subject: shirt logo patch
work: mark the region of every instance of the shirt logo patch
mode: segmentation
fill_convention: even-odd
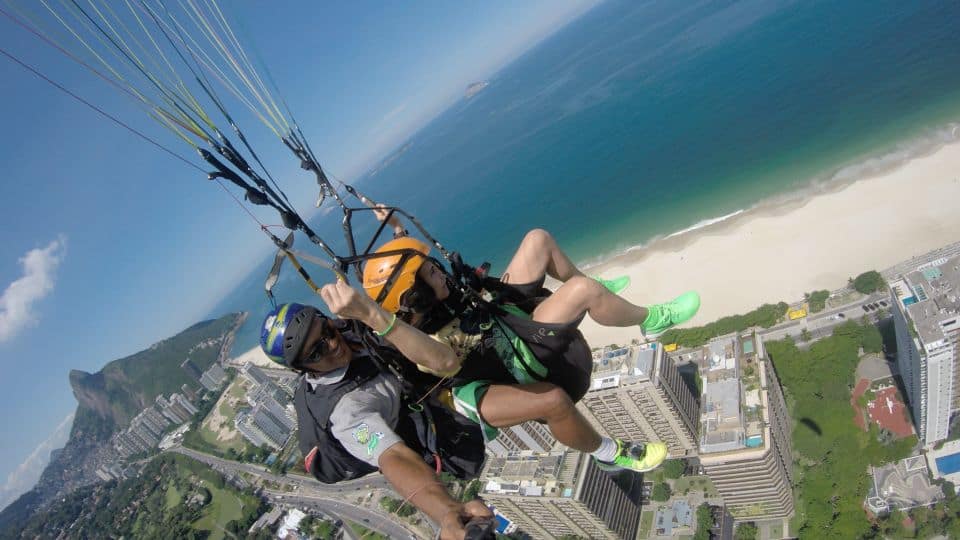
[[[370,437],[369,427],[366,423],[362,423],[353,431],[353,435],[355,439],[359,444],[364,445],[368,444]]]
[[[372,456],[379,443],[383,436],[382,432],[371,432],[368,425],[365,423],[361,423],[353,432],[353,436],[358,443],[366,446],[367,454]]]
[[[383,437],[383,433],[379,432],[374,432],[370,437],[369,443],[367,445],[367,452],[368,456],[372,456],[382,437]]]

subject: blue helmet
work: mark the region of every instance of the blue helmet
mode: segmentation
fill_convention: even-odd
[[[292,364],[300,353],[314,317],[319,312],[316,308],[296,303],[288,303],[277,306],[268,313],[262,325],[260,342],[263,350],[271,360],[286,367],[296,367]]]

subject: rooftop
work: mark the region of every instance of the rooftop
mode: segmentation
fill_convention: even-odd
[[[758,360],[757,352],[762,346],[756,342],[753,335],[728,335],[714,340],[701,348],[685,353],[697,367],[702,382],[700,452],[704,454],[759,448],[765,444],[762,418],[763,396],[764,391],[760,383],[760,370],[764,368]]]
[[[511,493],[528,496],[570,496],[563,487],[572,488],[573,479],[570,474],[565,474],[570,467],[575,467],[581,454],[573,451],[563,452],[539,453],[524,452],[503,457],[493,457],[489,459],[482,477],[487,480],[484,490],[489,493],[507,494]]]
[[[947,343],[947,333],[960,330],[960,257],[938,259],[925,264],[905,274],[901,278],[890,284],[893,294],[913,323],[917,335],[926,348],[938,347]]]
[[[591,390],[596,390],[616,387],[622,384],[626,384],[650,379],[656,355],[661,347],[659,342],[650,343],[620,348],[606,348],[594,354],[594,359]]]

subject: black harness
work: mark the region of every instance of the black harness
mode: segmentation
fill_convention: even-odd
[[[321,482],[332,483],[353,479],[375,472],[377,468],[355,457],[347,451],[331,432],[330,416],[342,397],[385,372],[398,376],[402,383],[400,416],[394,430],[405,444],[416,452],[439,473],[445,471],[459,478],[474,478],[479,474],[485,458],[483,437],[479,426],[444,407],[432,397],[421,402],[417,392],[426,393],[430,387],[422,386],[438,379],[425,374],[421,377],[403,367],[409,361],[397,362],[391,356],[400,353],[384,347],[373,347],[367,344],[367,350],[375,354],[354,357],[341,381],[328,385],[311,385],[302,377],[295,393],[294,402],[298,414],[299,446],[304,459],[305,469]],[[405,371],[406,378],[395,374],[398,368]],[[389,368],[382,363],[396,364]]]

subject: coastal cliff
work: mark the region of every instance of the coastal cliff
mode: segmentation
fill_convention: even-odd
[[[179,365],[187,358],[201,370],[205,370],[229,352],[233,334],[246,319],[247,313],[233,313],[217,319],[200,322],[172,337],[156,343],[147,349],[130,356],[110,362],[95,374],[73,369],[69,375],[70,385],[78,403],[69,439],[64,447],[51,453],[51,459],[36,486],[0,512],[0,538],[52,499],[98,481],[94,471],[102,464],[114,460],[113,451],[108,442],[114,433],[128,426],[132,418],[156,400],[157,396],[180,392],[183,383],[197,389],[199,382]]]

